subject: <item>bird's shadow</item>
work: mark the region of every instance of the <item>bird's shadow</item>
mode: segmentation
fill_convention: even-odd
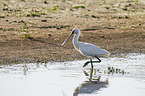
[[[92,72],[95,71],[91,69],[90,72],[83,71],[86,77],[87,75],[88,79],[88,80],[78,86],[74,91],[73,96],[78,96],[80,94],[91,94],[95,92],[95,93],[102,88],[106,88],[108,84],[108,78],[104,81],[99,80],[101,79],[101,76],[98,76],[94,73],[96,72]]]

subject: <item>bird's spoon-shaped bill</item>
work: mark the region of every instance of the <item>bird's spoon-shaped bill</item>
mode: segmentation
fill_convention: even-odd
[[[63,42],[61,46],[63,46],[66,42],[72,35],[72,32],[69,36],[69,38],[68,36],[64,42]]]

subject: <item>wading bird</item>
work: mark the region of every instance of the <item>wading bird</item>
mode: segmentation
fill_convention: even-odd
[[[79,43],[78,39],[81,33],[79,29],[75,28],[74,28],[68,38],[66,38],[66,40],[62,43],[62,47],[70,37],[74,34],[75,34],[73,38],[73,42],[74,48],[78,51],[83,55],[91,59],[89,60],[91,61],[87,61],[83,66],[84,67],[90,63],[91,63],[92,70],[93,68],[93,63],[99,63],[102,61],[98,58],[101,57],[107,57],[107,55],[111,54],[107,51],[98,47],[97,46],[90,43],[80,42]],[[93,59],[94,57],[98,59],[98,61],[92,61],[92,57]]]

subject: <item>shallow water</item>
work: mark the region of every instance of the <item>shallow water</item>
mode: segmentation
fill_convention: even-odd
[[[94,65],[94,70],[92,74],[90,69],[90,65],[84,68],[82,67],[83,65],[87,60],[76,61],[66,62],[51,62],[44,64],[33,64],[35,63],[27,64],[5,65],[1,65],[0,68],[0,96],[144,96],[145,92],[145,54],[128,54],[128,55],[121,57],[117,57],[103,58],[101,63],[95,64]],[[108,67],[112,68],[112,66],[114,70],[118,69],[119,70],[120,68],[120,72],[109,72]],[[100,78],[98,82],[98,80],[99,76]]]

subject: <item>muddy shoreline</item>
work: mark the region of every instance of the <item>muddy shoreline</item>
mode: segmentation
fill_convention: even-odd
[[[62,61],[68,60],[87,59],[83,56],[73,48],[72,41],[72,37],[62,48],[61,44],[67,37],[70,33],[73,28],[78,28],[81,30],[82,36],[80,36],[79,41],[91,43],[109,51],[112,54],[140,53],[145,53],[145,21],[144,13],[145,5],[139,1],[137,2],[126,1],[122,2],[122,0],[115,2],[110,1],[106,2],[92,0],[89,2],[82,2],[80,3],[72,1],[58,2],[54,1],[50,2],[49,1],[45,2],[43,0],[39,2],[33,2],[33,0],[26,1],[16,2],[7,1],[0,3],[1,7],[0,22],[0,64],[21,63],[29,62]],[[32,4],[31,7],[26,5],[27,4]],[[15,3],[21,7],[15,6]],[[21,6],[22,3],[27,6]],[[119,3],[121,5],[115,5]],[[43,8],[39,7],[43,5]]]

